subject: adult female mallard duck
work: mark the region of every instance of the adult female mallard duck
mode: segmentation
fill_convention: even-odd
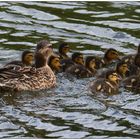
[[[102,92],[108,95],[112,95],[118,93],[119,87],[119,81],[120,77],[119,76],[116,72],[112,70],[113,71],[110,71],[106,73],[106,77],[105,78],[101,78],[97,79],[90,83],[89,88],[91,92],[95,93]]]
[[[37,45],[35,53],[35,67],[26,67],[19,71],[13,71],[15,70],[10,71],[11,73],[10,77],[9,78],[5,78],[0,74],[0,90],[3,91],[24,91],[26,90],[33,91],[50,88],[56,85],[56,78],[53,72],[47,63],[48,63],[49,58],[52,54],[53,52],[50,46],[48,41],[42,40],[44,41],[39,42]],[[16,76],[15,74],[16,72]]]
[[[66,59],[70,57],[66,54],[70,51],[70,48],[68,44],[69,43],[62,42],[64,43],[61,43],[59,47],[59,51],[60,59]]]

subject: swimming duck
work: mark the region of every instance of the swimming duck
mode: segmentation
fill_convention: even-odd
[[[100,62],[99,64],[99,59],[95,58],[97,57],[91,56],[87,56],[85,60],[85,65],[78,65],[80,64],[73,65],[67,69],[66,68],[66,72],[71,74],[77,77],[78,78],[82,78],[93,77],[97,71],[98,67],[99,69]]]
[[[34,53],[28,50],[24,50],[26,51],[23,51],[21,58],[21,61],[19,60],[20,61],[16,60],[18,61],[13,61],[8,63],[3,67],[8,68],[13,69],[11,68],[15,69],[16,67],[21,68],[19,67],[30,66],[33,64],[34,57]]]
[[[113,62],[113,60],[119,60],[119,52],[115,49],[112,48],[108,49],[105,53],[104,57],[101,59],[102,67],[103,67]]]
[[[121,61],[125,62],[129,64],[133,64],[134,62],[135,56],[138,54],[140,54],[140,43],[137,48],[137,53],[132,55],[132,54],[124,56],[125,57],[122,57],[120,61]]]
[[[66,69],[76,64],[80,65],[84,65],[84,58],[82,53],[78,52],[74,52],[71,57],[72,58],[66,59],[61,60],[62,67],[63,71],[66,71]]]
[[[53,72],[50,67],[49,67],[47,63],[48,63],[49,58],[52,54],[53,52],[49,44],[51,44],[47,41],[44,40],[40,42],[37,45],[35,53],[35,67],[25,67],[21,70],[17,72],[16,70],[16,79],[15,77],[14,70],[11,71],[11,77],[9,78],[4,78],[0,76],[0,90],[3,91],[24,91],[26,90],[33,91],[50,88],[56,85],[56,78]],[[12,74],[13,72],[13,76]]]
[[[98,71],[98,74],[95,76],[98,78],[104,78],[105,77],[107,72],[114,70],[121,78],[122,79],[126,78],[127,74],[127,73],[129,70],[128,64],[124,62],[118,62],[116,65],[115,70],[114,68],[108,69],[105,70],[99,73]]]
[[[92,93],[95,93],[102,92],[108,95],[112,95],[118,93],[119,87],[119,81],[120,77],[119,76],[116,72],[117,71],[111,70],[113,71],[110,71],[106,73],[106,77],[105,78],[101,78],[97,79],[90,83],[89,88]]]
[[[66,59],[70,57],[66,54],[70,51],[70,48],[68,44],[69,43],[62,42],[64,43],[61,43],[59,47],[59,51],[60,59]]]
[[[52,56],[54,55],[50,56],[48,63],[48,64],[54,73],[60,72],[61,70],[61,66],[62,68],[60,61],[60,57],[58,56]]]

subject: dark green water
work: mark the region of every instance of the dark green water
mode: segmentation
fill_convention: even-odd
[[[136,53],[136,47],[140,42],[140,2],[78,2],[0,2],[0,65],[19,58],[23,49],[34,49],[37,42],[43,39],[48,39],[53,43],[55,48],[57,48],[60,41],[65,41],[69,43],[72,49],[76,51],[78,50],[85,54],[102,55],[107,48],[113,47],[125,54]],[[99,97],[91,96],[86,89],[88,83],[91,79],[78,80],[74,79],[71,81],[65,78],[61,74],[58,76],[58,84],[57,88],[33,93],[26,92],[21,94],[13,94],[5,93],[4,95],[0,93],[0,138],[140,138],[140,94],[131,92],[121,89],[119,94],[109,97]]]

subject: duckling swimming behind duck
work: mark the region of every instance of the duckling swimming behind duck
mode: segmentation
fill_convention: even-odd
[[[65,59],[69,58],[67,54],[70,50],[70,48],[68,44],[68,43],[63,42],[61,45],[60,43],[59,50],[60,59]]]
[[[102,67],[103,67],[111,63],[112,62],[114,61],[112,60],[119,60],[119,54],[117,50],[112,48],[111,48],[106,51],[104,56],[101,61],[102,63]]]
[[[91,92],[93,93],[102,92],[108,95],[110,95],[117,94],[119,89],[118,80],[120,79],[118,74],[114,71],[113,70],[106,73],[106,77],[105,78],[101,78],[97,79],[90,83],[89,87]]]
[[[37,45],[37,49],[35,53],[35,67],[28,67],[24,68],[20,71],[17,72],[17,77],[12,77],[12,71],[11,74],[11,78],[7,78],[5,79],[0,77],[0,90],[3,91],[23,91],[27,90],[32,91],[44,89],[50,88],[56,85],[56,78],[53,72],[49,66],[47,65],[49,57],[53,54],[52,49],[47,46],[48,45],[43,46],[41,46],[45,44],[44,43],[41,45],[42,42],[41,42]],[[14,76],[14,72],[13,70],[13,74]]]
[[[60,72],[62,67],[62,65],[60,63],[60,57],[58,56],[52,56],[54,55],[50,56],[48,63],[48,64],[54,73]]]
[[[80,65],[84,65],[84,61],[83,54],[78,52],[74,52],[71,57],[71,59],[69,58],[70,59],[65,59],[61,60],[61,63],[63,71],[67,71],[65,70],[72,66],[77,64]]]
[[[21,66],[22,67],[27,66],[31,66],[33,63],[34,57],[34,53],[28,50],[24,50],[26,51],[23,51],[21,58],[21,61],[16,60],[18,61],[13,61],[6,64],[4,67],[8,67]]]

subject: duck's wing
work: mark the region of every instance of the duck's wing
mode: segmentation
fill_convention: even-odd
[[[22,66],[24,64],[22,62],[17,60],[18,61],[12,61],[6,64],[4,67],[7,67],[9,65],[13,65]]]
[[[21,77],[26,74],[28,75],[29,74],[34,72],[35,70],[31,67],[22,67],[18,66],[14,67],[10,66],[8,67],[0,68],[0,80],[7,79],[17,78]]]

